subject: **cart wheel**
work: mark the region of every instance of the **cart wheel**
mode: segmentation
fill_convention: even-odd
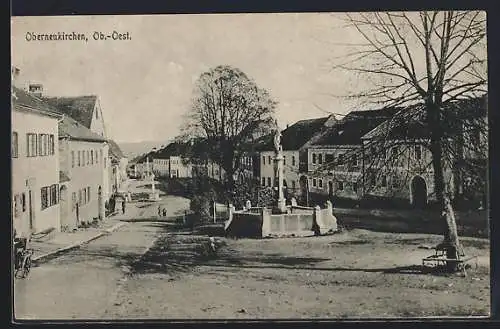
[[[20,269],[21,273],[21,278],[25,278],[28,274],[30,270],[31,262],[31,257],[28,255],[26,255],[23,260],[23,261],[22,265]]]
[[[26,260],[25,266],[24,269],[24,274],[25,278],[29,273],[32,265],[32,262],[31,255],[29,255]]]

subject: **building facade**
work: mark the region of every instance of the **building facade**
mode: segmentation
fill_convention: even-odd
[[[107,160],[108,156],[107,151],[108,149],[105,138],[92,132],[85,127],[69,117],[65,117],[60,124],[60,138],[59,142],[61,171],[67,182],[61,188],[61,218],[63,230],[72,230],[80,226],[105,217],[105,203],[109,194],[105,173],[109,164]]]
[[[58,131],[58,121],[62,118],[47,105],[20,89],[14,87],[12,106],[12,145],[11,154],[12,176],[12,204],[13,226],[16,231],[25,234],[38,232],[50,229],[60,230],[59,183],[59,150],[57,145],[59,136]]]

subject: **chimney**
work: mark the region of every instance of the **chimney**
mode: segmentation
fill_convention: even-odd
[[[16,82],[18,78],[20,73],[20,69],[16,67],[13,66],[11,69],[11,78],[14,85],[15,80]]]
[[[20,69],[14,66],[12,66],[11,69],[11,86],[19,87],[19,83]]]
[[[30,83],[29,86],[29,93],[37,97],[42,97],[43,91],[43,85],[41,84]]]

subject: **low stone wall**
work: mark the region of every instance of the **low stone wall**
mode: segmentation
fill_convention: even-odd
[[[261,215],[257,213],[241,212],[233,212],[228,221],[226,222],[225,229],[226,236],[235,237],[242,237],[251,238],[262,237],[262,219]]]
[[[308,214],[273,214],[264,220],[270,221],[266,226],[267,230],[263,231],[263,236],[310,236],[314,235],[313,226],[314,221],[314,217],[312,213]]]
[[[331,203],[327,202],[326,208],[322,209],[318,206],[311,208],[291,206],[286,214],[272,214],[270,209],[264,208],[250,208],[240,211],[236,211],[233,206],[229,208],[229,218],[225,226],[225,231],[227,236],[238,237],[269,237],[273,236],[277,237],[290,236],[306,236],[326,234],[337,231],[337,220],[334,215]]]

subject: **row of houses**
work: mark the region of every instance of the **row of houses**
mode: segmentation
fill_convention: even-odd
[[[309,204],[311,199],[351,200],[382,199],[399,201],[404,204],[422,207],[435,200],[432,159],[429,147],[429,135],[425,115],[425,109],[422,105],[416,104],[405,107],[388,107],[371,110],[352,111],[342,117],[331,115],[313,119],[301,120],[281,131],[281,143],[283,151],[283,184],[287,198],[294,196],[303,204]],[[461,197],[478,198],[473,193],[485,195],[484,186],[479,183],[473,186],[472,181],[486,181],[486,167],[488,147],[487,116],[487,95],[475,99],[452,102],[448,105],[444,140],[444,174],[453,198]],[[149,158],[150,168],[157,176],[172,177],[191,177],[198,166],[192,163],[193,143],[174,142],[157,151],[153,151],[138,159],[135,170],[144,171],[145,158]],[[278,187],[274,160],[275,154],[273,139],[274,133],[255,138],[253,151],[242,157],[237,175],[239,180],[254,180],[264,187]],[[207,159],[203,165],[210,177],[221,181],[225,180],[225,172],[215,163]],[[476,173],[469,165],[475,163]]]
[[[12,209],[13,227],[18,232],[29,232],[34,233],[54,229],[58,231],[73,230],[96,219],[104,219],[106,215],[105,207],[114,193],[118,192],[126,177],[126,161],[117,144],[107,136],[101,107],[98,96],[64,97],[44,97],[42,84],[25,84],[20,77],[20,69],[12,68],[12,137],[11,141],[12,177]]]

